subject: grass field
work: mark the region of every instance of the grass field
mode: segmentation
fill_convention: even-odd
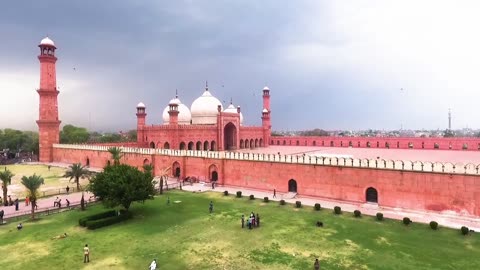
[[[13,194],[13,198],[17,197],[20,198],[25,198],[25,191],[23,186],[21,183],[21,178],[24,176],[30,176],[35,173],[42,176],[45,180],[45,184],[41,186],[40,191],[41,196],[43,191],[58,191],[58,189],[64,189],[67,185],[71,188],[76,187],[76,184],[73,182],[69,182],[69,178],[62,178],[66,170],[65,168],[55,167],[52,166],[48,171],[48,166],[42,165],[26,165],[20,164],[18,165],[13,165],[1,166],[0,168],[2,171],[5,167],[11,171],[15,175],[12,180],[12,184],[8,186],[9,190],[9,194]],[[82,186],[88,183],[88,179],[81,179],[80,182]]]
[[[236,198],[232,195],[226,197],[219,193],[193,193],[174,191],[143,204],[134,204],[131,210],[136,214],[133,220],[92,231],[87,230],[78,226],[78,218],[105,210],[101,205],[93,206],[85,212],[74,210],[45,218],[35,222],[25,222],[23,231],[17,231],[14,223],[0,227],[0,264],[3,269],[121,269],[146,269],[151,259],[156,258],[161,269],[312,269],[315,257],[320,258],[323,269],[480,269],[480,243],[478,235],[462,236],[459,231],[444,228],[434,231],[424,224],[413,224],[407,227],[397,221],[387,220],[379,222],[370,217],[354,218],[351,212],[336,216],[326,209],[316,212],[311,206],[297,209],[290,205],[281,206],[276,202],[264,203],[258,199],[252,201],[247,198]],[[261,218],[261,227],[250,230],[240,228],[240,215],[258,211]],[[91,247],[91,262],[86,267],[83,263],[82,248],[86,242]],[[66,239],[54,240],[50,238],[65,232],[69,235]],[[208,204],[211,199],[214,203],[214,214],[208,214]],[[324,222],[324,228],[316,228],[315,223],[318,219]],[[166,196],[170,196],[171,204],[166,206]]]

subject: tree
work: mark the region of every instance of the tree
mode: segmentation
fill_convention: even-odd
[[[65,125],[60,133],[60,142],[68,144],[85,143],[89,140],[90,135],[86,128],[78,127],[71,125]]]
[[[326,131],[322,129],[320,129],[316,128],[318,129],[309,130],[301,132],[301,135],[304,136],[329,136],[329,133]]]
[[[171,167],[166,167],[168,168],[164,168],[160,173],[160,181],[159,186],[160,194],[163,194],[163,189],[164,181],[168,181],[167,180],[169,176],[169,174],[168,172],[170,171]]]
[[[22,177],[21,182],[25,187],[27,190],[27,195],[30,199],[32,203],[31,204],[31,209],[32,219],[36,218],[35,217],[35,207],[38,195],[38,190],[41,185],[44,184],[44,179],[39,175],[34,174],[33,176],[28,176],[30,177],[24,176]]]
[[[0,179],[3,183],[3,193],[4,205],[7,206],[8,206],[7,197],[8,188],[7,186],[11,184],[11,179],[12,179],[14,175],[12,174],[10,170],[8,170],[5,166],[5,170],[2,172],[0,172]]]
[[[69,169],[68,169],[63,177],[70,178],[70,182],[73,178],[75,182],[77,187],[77,190],[80,190],[80,186],[79,181],[81,179],[87,178],[90,176],[90,172],[83,166],[79,163],[75,163],[71,165],[70,165]]]
[[[123,154],[121,148],[117,147],[112,147],[108,149],[108,152],[111,153],[112,157],[112,158],[114,161],[114,165],[118,165],[120,164],[120,160],[123,156]]]
[[[106,166],[103,171],[94,176],[90,181],[88,189],[106,205],[110,207],[121,205],[128,211],[129,208],[132,202],[139,201],[143,201],[147,199],[152,199],[155,193],[152,173],[147,172],[143,172],[134,167],[122,164],[112,166]]]

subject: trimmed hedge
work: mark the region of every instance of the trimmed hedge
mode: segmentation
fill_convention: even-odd
[[[236,197],[239,198],[243,197],[242,196],[242,192],[241,191],[237,191],[236,193]]]
[[[341,207],[337,206],[334,207],[334,212],[336,215],[340,215],[342,212]]]
[[[302,206],[301,201],[296,201],[295,206],[296,204],[296,208],[301,208]]]
[[[361,216],[361,211],[357,210],[354,211],[354,215],[356,218],[360,218]]]
[[[314,208],[317,212],[318,211],[321,209],[321,205],[319,203],[315,203]]]
[[[109,217],[116,216],[117,211],[115,210],[110,210],[105,212],[104,212],[88,216],[84,217],[79,219],[79,225],[83,227],[86,227],[86,222],[89,221],[97,220]]]
[[[251,200],[254,200],[255,198],[253,194],[249,196],[250,201]]]
[[[229,194],[229,193],[226,189],[224,192],[224,196],[228,196]]]
[[[283,200],[280,200],[280,205],[285,205],[286,204],[285,200],[281,199]]]
[[[378,212],[376,215],[376,217],[378,221],[382,221],[383,219],[383,213]]]
[[[103,227],[115,224],[126,220],[129,219],[133,216],[131,212],[124,211],[120,210],[120,215],[96,220],[91,220],[86,222],[86,228],[92,230],[97,229]]]
[[[269,202],[269,198],[268,197],[264,197],[264,202]]]
[[[403,220],[403,224],[408,226],[408,225],[412,223],[412,222],[408,217],[404,217]]]
[[[437,230],[438,228],[438,223],[435,221],[431,221],[429,224],[431,229],[433,230]]]
[[[469,233],[469,228],[465,226],[462,226],[461,229],[460,228],[462,234],[464,235],[468,235]]]

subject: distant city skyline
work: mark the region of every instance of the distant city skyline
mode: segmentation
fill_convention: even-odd
[[[135,2],[59,1],[48,0],[39,2],[25,3],[14,1],[4,3],[0,12],[0,33],[4,38],[0,46],[0,128],[35,130],[38,117],[38,95],[35,90],[39,84],[38,42],[48,35],[58,46],[57,79],[59,90],[59,117],[62,122],[99,131],[135,130],[135,105],[141,101],[147,105],[147,124],[161,124],[163,110],[177,89],[182,102],[188,106],[203,93],[206,79],[213,95],[228,106],[230,99],[242,108],[246,125],[259,125],[262,107],[261,90],[266,84],[271,88],[272,130],[304,130],[318,128],[329,130],[343,130],[448,129],[448,110],[452,111],[451,128],[480,127],[476,104],[480,97],[480,78],[477,74],[480,61],[480,39],[476,33],[480,20],[477,14],[480,4],[473,1],[294,1],[213,1]]]

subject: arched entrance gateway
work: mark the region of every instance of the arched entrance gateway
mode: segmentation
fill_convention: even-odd
[[[179,162],[174,162],[172,166],[172,175],[175,177],[180,177],[181,175],[181,171]]]
[[[378,193],[376,189],[372,187],[368,187],[366,191],[366,201],[369,202],[374,203],[378,203]]]
[[[296,180],[292,179],[291,178],[288,182],[288,192],[292,192],[296,193],[297,191],[297,184]]]
[[[211,175],[211,180],[214,181],[218,181],[218,175],[217,171],[213,171]]]
[[[230,122],[224,128],[224,150],[234,150],[237,148],[236,145],[237,138],[236,133],[237,133],[237,129],[234,124]]]

